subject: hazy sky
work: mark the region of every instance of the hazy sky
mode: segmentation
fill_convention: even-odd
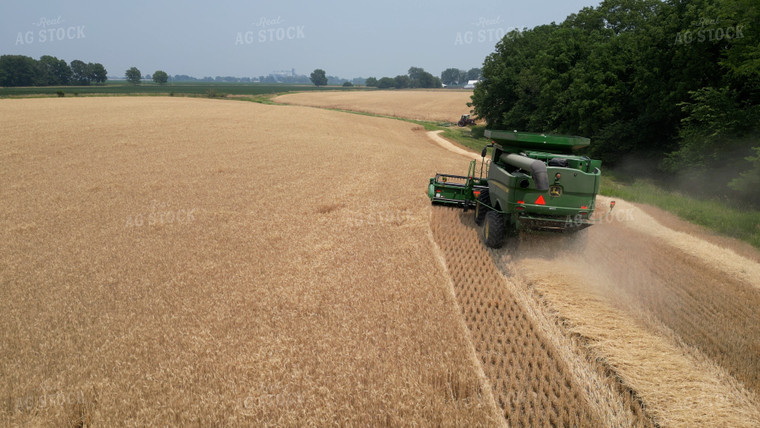
[[[316,68],[324,68],[328,74],[346,78],[405,74],[411,66],[421,67],[435,75],[450,67],[465,69],[479,67],[503,34],[513,29],[561,21],[584,7],[599,5],[599,0],[497,0],[420,2],[390,0],[356,1],[339,0],[317,1],[283,1],[223,0],[214,2],[162,0],[87,1],[1,0],[0,5],[0,54],[20,54],[38,58],[43,55],[52,55],[70,62],[75,59],[103,64],[111,77],[121,77],[129,67],[136,66],[146,75],[160,68],[171,75],[255,77],[279,70],[294,70],[299,74],[308,74]]]

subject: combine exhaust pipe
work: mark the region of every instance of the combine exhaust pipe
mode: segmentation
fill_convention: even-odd
[[[546,164],[542,161],[517,154],[505,154],[507,153],[501,155],[500,159],[506,163],[513,166],[530,172],[535,184],[537,190],[544,191],[549,190],[548,175]]]

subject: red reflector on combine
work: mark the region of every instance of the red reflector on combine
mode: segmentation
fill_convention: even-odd
[[[536,199],[535,204],[538,205],[545,205],[545,201],[542,194]]]
[[[589,208],[586,206],[581,206],[580,208],[584,210]]]
[[[521,200],[518,200],[517,203],[520,204],[524,204],[525,202]]]
[[[473,191],[474,196],[477,197],[480,195],[480,191]]]
[[[437,190],[434,192],[439,193],[442,191],[440,189],[435,189]]]

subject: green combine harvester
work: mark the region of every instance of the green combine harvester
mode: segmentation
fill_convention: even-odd
[[[432,203],[458,206],[465,209],[474,208],[474,217],[476,224],[483,227],[482,237],[486,245],[493,248],[501,248],[508,237],[516,237],[521,230],[545,232],[576,233],[594,224],[591,218],[595,208],[596,196],[599,190],[601,174],[601,161],[573,154],[573,150],[587,147],[590,143],[589,138],[492,130],[485,130],[485,136],[493,140],[492,144],[483,149],[480,173],[476,178],[477,161],[473,160],[466,176],[437,173],[429,182],[428,195]],[[483,169],[488,147],[493,148],[487,178],[483,178]]]

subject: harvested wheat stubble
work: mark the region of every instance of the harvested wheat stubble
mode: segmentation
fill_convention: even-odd
[[[760,422],[760,407],[756,392],[758,330],[756,324],[758,291],[753,285],[739,282],[730,276],[715,271],[715,263],[697,261],[695,255],[682,253],[679,243],[673,243],[670,237],[679,235],[664,232],[656,238],[637,230],[651,224],[641,211],[632,211],[611,221],[606,221],[587,230],[587,244],[583,251],[554,251],[558,239],[534,235],[523,236],[516,251],[499,253],[498,264],[513,274],[513,278],[535,293],[545,306],[555,312],[567,334],[579,337],[595,358],[605,363],[639,398],[658,423],[665,425],[701,426],[757,426]],[[616,209],[629,210],[630,206],[621,200]],[[606,198],[600,197],[600,204],[607,203]]]
[[[485,252],[474,230],[471,214],[437,206],[430,221],[439,245],[443,248],[462,308],[499,403],[504,406],[498,376],[519,376],[520,364],[514,364],[500,372],[491,369],[499,360],[488,360],[491,353],[503,354],[504,343],[519,343],[518,355],[528,355],[525,361],[541,361],[516,327],[507,335],[490,334],[494,309],[510,314],[516,307],[527,316],[506,318],[513,323],[531,324],[553,351],[552,360],[563,362],[573,370],[564,369],[565,376],[584,386],[590,413],[609,426],[647,425],[680,426],[757,426],[760,422],[760,402],[752,389],[757,342],[754,310],[755,289],[752,285],[715,280],[714,263],[699,264],[669,246],[667,242],[625,231],[636,227],[617,220],[589,228],[586,249],[566,245],[565,237],[524,234],[517,243],[504,250]],[[495,265],[510,278],[487,277]],[[585,355],[586,367],[573,356],[573,349]],[[604,389],[604,378],[619,402]],[[505,290],[497,297],[490,295],[500,287]],[[570,340],[575,346],[563,345],[563,337]],[[538,422],[519,420],[520,425]],[[528,382],[518,389],[532,388]],[[620,412],[620,404],[630,410]]]
[[[470,108],[466,104],[471,101],[472,91],[452,90],[394,90],[392,91],[316,91],[282,95],[274,98],[275,102],[325,108],[348,110],[389,116],[431,121],[457,122],[462,114],[470,113]]]
[[[3,425],[199,425],[203,426],[328,425],[499,425],[498,409],[488,400],[446,288],[447,279],[437,263],[428,238],[429,200],[418,190],[432,169],[458,167],[461,159],[442,150],[407,123],[304,108],[208,100],[139,97],[0,101],[0,227],[0,420]]]
[[[760,416],[755,397],[710,361],[693,357],[665,337],[648,330],[634,319],[610,307],[609,303],[591,294],[585,294],[582,285],[589,278],[571,274],[573,268],[557,261],[523,260],[518,271],[520,276],[547,301],[547,305],[557,312],[569,334],[575,334],[584,340],[589,351],[612,370],[629,389],[633,390],[657,423],[664,426],[758,426]],[[560,268],[564,274],[546,274]]]
[[[614,394],[592,369],[581,365],[564,346],[562,338],[552,338],[546,333],[552,329],[537,323],[541,316],[531,312],[524,299],[514,295],[513,290],[494,264],[489,253],[479,241],[472,216],[450,208],[434,207],[431,219],[431,225],[436,241],[444,255],[457,297],[477,351],[493,389],[494,395],[510,425],[521,426],[549,425],[554,426],[645,426],[649,422],[641,413],[635,414],[621,405],[626,400]]]
[[[731,263],[717,264],[694,253],[686,253],[673,245],[667,234],[662,234],[655,240],[632,223],[643,222],[644,213],[636,211],[633,221],[605,224],[592,232],[592,238],[586,251],[574,260],[575,266],[593,266],[602,279],[595,282],[595,290],[616,306],[651,324],[662,324],[688,345],[697,348],[756,394],[760,394],[760,323],[760,291],[752,281],[744,281],[720,269],[730,267]],[[720,260],[732,258],[731,251],[717,248],[711,255]],[[754,262],[734,254],[748,273]],[[760,283],[760,276],[754,282]]]

